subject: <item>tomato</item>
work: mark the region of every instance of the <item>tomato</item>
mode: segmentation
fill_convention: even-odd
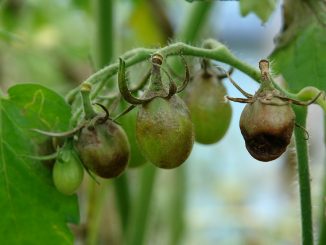
[[[78,188],[83,180],[84,170],[81,162],[76,151],[72,147],[64,147],[59,150],[57,159],[54,165],[52,175],[55,187],[62,193],[68,195],[75,193]]]
[[[165,98],[157,97],[147,103],[142,104],[137,115],[136,128],[136,136],[139,147],[146,158],[158,167],[168,169],[177,167],[187,159],[192,149],[194,141],[193,125],[191,121],[190,115],[187,107],[183,101],[176,95],[174,95],[170,98]]]

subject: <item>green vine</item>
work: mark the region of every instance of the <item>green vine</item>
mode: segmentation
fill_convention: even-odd
[[[295,138],[297,158],[298,170],[299,186],[301,209],[301,214],[302,236],[302,245],[313,245],[313,236],[312,213],[311,195],[310,184],[309,161],[308,154],[308,150],[307,141],[305,138],[305,132],[301,128],[297,127],[295,129]],[[305,127],[306,125],[307,109],[302,107],[294,106],[294,110],[296,115],[296,121],[300,126]]]
[[[176,56],[180,55],[198,57],[214,60],[225,63],[241,71],[258,82],[260,81],[260,71],[243,62],[233,55],[227,47],[216,40],[209,39],[204,42],[203,48],[193,46],[180,42],[175,43],[159,49],[153,49],[139,48],[129,51],[120,57],[125,61],[125,66],[129,67],[146,60],[150,58],[153,53],[158,53],[165,57]],[[298,169],[300,190],[302,217],[302,223],[303,245],[309,245],[313,244],[312,229],[311,206],[310,188],[309,175],[308,160],[307,143],[304,138],[304,133],[302,129],[296,128],[295,131],[297,154],[298,154]],[[118,72],[119,66],[118,62],[107,66],[90,76],[85,82],[97,86],[91,94],[92,99],[97,97],[110,78]],[[281,91],[287,96],[292,99],[298,99],[304,101],[310,100],[316,97],[321,92],[317,88],[311,87],[304,88],[297,94],[290,93],[279,86],[273,81],[274,86]],[[297,123],[304,127],[306,118],[306,110],[295,108],[295,112],[297,117]],[[76,94],[80,88],[78,87],[71,91],[66,98],[69,103],[72,103]],[[316,101],[326,112],[326,106],[325,95],[320,95]],[[74,114],[80,114],[79,109]]]
[[[129,67],[146,60],[150,58],[153,53],[159,53],[163,56],[167,57],[180,55],[206,58],[222,62],[234,67],[243,72],[258,82],[260,78],[260,71],[245,63],[234,56],[226,46],[212,39],[204,41],[209,44],[211,48],[202,48],[193,46],[180,42],[175,43],[160,49],[153,49],[139,48],[129,51],[120,57],[125,60],[126,67]],[[97,86],[92,93],[91,98],[95,98],[100,92],[105,85],[109,78],[116,74],[118,71],[119,65],[118,61],[100,70],[84,81],[91,84],[97,84]],[[66,100],[70,103],[72,103],[80,88],[78,87],[68,93]]]

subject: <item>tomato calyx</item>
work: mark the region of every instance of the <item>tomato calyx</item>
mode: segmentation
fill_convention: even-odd
[[[129,89],[127,83],[126,71],[126,66],[125,62],[121,57],[119,59],[118,83],[120,92],[124,99],[129,103],[133,105],[137,105],[146,103],[158,97],[165,98],[169,99],[175,94],[183,91],[187,85],[190,79],[190,75],[188,67],[183,56],[181,56],[185,66],[185,77],[181,85],[178,87],[169,74],[162,66],[163,62],[163,56],[158,53],[154,53],[151,58],[152,66],[150,80],[150,84],[149,89],[145,91],[144,95],[140,98],[135,97]],[[161,75],[161,71],[165,73],[168,78],[169,82],[169,86],[168,91],[164,88]]]

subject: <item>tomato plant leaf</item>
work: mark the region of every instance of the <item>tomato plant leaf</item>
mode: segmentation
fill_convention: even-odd
[[[326,30],[314,24],[302,32],[296,39],[291,42],[291,44],[282,49],[275,52],[272,56],[275,71],[282,74],[288,83],[290,88],[297,92],[305,86],[314,86],[322,90],[326,90],[326,48]]]
[[[258,0],[260,1],[254,0],[240,0],[240,11],[242,16],[246,16],[250,13],[252,12],[256,14],[261,20],[262,22],[266,22],[275,9],[276,5],[276,0]]]
[[[0,98],[0,207],[3,212],[0,222],[0,229],[1,239],[8,244],[73,244],[73,236],[68,227],[67,222],[77,223],[79,219],[77,200],[77,196],[65,196],[57,191],[54,187],[51,175],[51,169],[40,162],[29,158],[30,155],[36,155],[37,143],[41,140],[40,136],[36,142],[32,140],[30,128],[42,125],[52,129],[67,129],[70,115],[69,107],[60,96],[48,89],[39,85],[25,84],[15,86],[8,90],[9,98]]]

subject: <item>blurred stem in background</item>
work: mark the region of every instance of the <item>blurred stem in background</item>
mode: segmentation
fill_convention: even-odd
[[[151,164],[147,164],[142,167],[140,179],[140,187],[138,195],[137,193],[137,198],[135,203],[133,203],[133,210],[128,227],[129,229],[127,235],[125,238],[125,245],[140,245],[145,244],[144,242],[146,235],[147,226],[149,215],[151,211],[151,202],[154,185],[155,178],[157,170],[155,166]]]
[[[146,185],[154,186],[156,168],[151,167],[151,170],[147,168],[143,170],[142,183],[135,205],[134,213],[130,222],[127,244],[138,245],[144,244],[147,229],[146,227],[148,216],[150,209],[151,196],[154,191]],[[169,221],[170,233],[170,244],[179,244],[184,230],[184,220],[186,184],[186,176],[184,167],[173,170],[176,174],[174,175],[176,186],[171,192]],[[200,31],[206,22],[210,10],[213,5],[213,2],[199,2],[191,4],[191,5],[187,13],[179,33],[174,37],[178,40],[193,43],[199,35]],[[152,178],[146,180],[148,176]],[[145,193],[146,197],[143,196]]]
[[[112,61],[114,53],[114,10],[115,0],[95,0],[94,5],[95,35],[94,42],[95,59],[96,69],[100,69],[108,64]],[[107,187],[103,186],[97,187],[95,182],[91,180],[89,184],[90,185],[89,198],[88,225],[87,244],[89,245],[98,244],[99,226],[101,221],[103,206],[107,190]],[[129,189],[126,173],[112,181],[115,191],[115,195],[116,205],[119,212],[122,229],[122,233],[123,235],[128,223],[129,207]]]
[[[98,240],[100,227],[100,223],[102,218],[103,204],[104,203],[108,193],[107,194],[107,189],[105,185],[97,186],[97,184],[93,179],[89,178],[88,179],[88,206],[86,224],[86,231],[85,244],[88,245],[96,245],[98,244]]]
[[[114,41],[115,43],[114,34],[114,13],[113,15],[114,8],[114,4],[115,0],[94,0],[94,9],[95,31],[95,43],[94,47],[95,53],[95,60],[96,68],[98,69],[102,68],[107,65],[112,61],[114,54]]]
[[[320,208],[321,206],[320,213],[320,219],[319,238],[319,245],[323,245],[326,244],[326,175],[324,174],[323,179],[324,177],[322,184],[323,185],[322,188],[321,203]],[[324,111],[324,147],[326,147],[326,114]],[[326,172],[326,152],[324,158],[324,173]]]
[[[302,244],[305,245],[313,245],[312,207],[311,197],[309,165],[307,141],[305,137],[305,131],[299,127],[295,127],[294,131],[295,135],[296,148],[297,158],[298,174],[299,186],[300,198],[301,208]],[[292,106],[295,112],[296,118],[296,123],[302,127],[306,128],[307,108],[300,108],[297,106]]]
[[[146,236],[147,226],[156,174],[156,168],[149,164],[141,169],[141,181],[139,193],[137,195],[135,203],[130,205],[128,182],[125,174],[114,181],[116,199],[122,224],[123,236],[128,244],[139,245],[144,244]],[[109,64],[112,58],[114,48],[112,45],[114,39],[113,32],[113,1],[97,0],[95,6],[96,32],[96,40],[95,44],[96,54],[96,66],[99,68]],[[171,191],[171,212],[169,216],[170,220],[170,237],[171,244],[179,244],[184,229],[185,189],[186,176],[183,168],[178,168],[174,175],[177,187]],[[175,39],[192,43],[200,32],[206,21],[210,10],[213,4],[212,2],[200,2],[191,4],[191,5],[181,29]],[[97,244],[96,234],[99,220],[98,217],[102,209],[101,202],[103,203],[103,193],[100,191],[96,193],[95,199],[89,201],[94,203],[91,206],[95,208],[95,212],[88,212],[95,216],[89,218],[94,227],[90,229],[93,233],[89,234],[89,240],[88,244]],[[132,208],[130,216],[129,207]]]
[[[170,228],[170,243],[168,244],[175,245],[180,244],[181,239],[184,232],[186,228],[184,218],[185,220],[186,200],[186,180],[187,182],[186,173],[186,166],[181,166],[175,170],[175,174],[174,176],[176,185],[171,197],[171,205],[169,221],[171,222],[169,226]],[[213,0],[208,2],[200,2],[192,3],[191,7],[190,7],[178,33],[176,34],[175,39],[186,43],[192,43],[197,40],[198,37],[206,23],[213,5]],[[178,67],[177,74],[179,74],[181,66]]]

